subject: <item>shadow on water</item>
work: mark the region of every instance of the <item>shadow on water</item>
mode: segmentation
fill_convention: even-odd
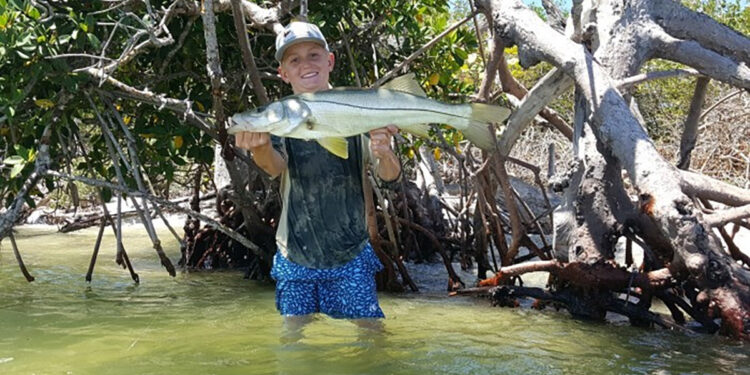
[[[139,230],[125,231],[125,245],[141,279],[139,286],[132,283],[126,271],[114,265],[114,240],[105,238],[92,283],[83,281],[97,228],[72,234],[24,233],[23,227],[17,238],[22,254],[37,282],[27,283],[20,274],[8,245],[0,246],[0,374],[250,374],[577,374],[594,372],[604,374],[750,374],[748,346],[719,336],[688,335],[656,329],[641,329],[622,324],[602,324],[572,320],[565,312],[491,308],[486,300],[471,298],[447,298],[430,295],[380,295],[386,317],[382,331],[363,329],[349,321],[318,317],[305,326],[300,339],[283,341],[283,320],[275,310],[273,286],[245,280],[236,272],[190,273],[169,277],[161,267],[147,237]],[[179,256],[178,245],[165,232],[162,238],[166,252],[173,260]]]

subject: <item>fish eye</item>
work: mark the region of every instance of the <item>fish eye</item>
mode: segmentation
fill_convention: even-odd
[[[268,105],[261,105],[263,106],[256,107],[254,110],[255,113],[260,113],[265,111],[268,107]]]

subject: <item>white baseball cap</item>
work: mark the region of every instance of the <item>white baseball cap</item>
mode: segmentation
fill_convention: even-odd
[[[285,28],[283,32],[277,35],[275,46],[276,47],[275,59],[281,63],[285,50],[289,47],[295,44],[308,41],[318,43],[328,51],[330,51],[325,38],[319,28],[315,25],[310,23],[297,21],[289,23]]]

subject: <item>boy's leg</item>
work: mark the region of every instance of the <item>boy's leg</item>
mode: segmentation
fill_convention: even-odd
[[[304,326],[311,322],[313,318],[313,314],[308,314],[306,315],[287,315],[283,317],[284,321],[280,338],[281,343],[292,343],[297,342],[303,338],[304,338],[303,331]]]
[[[354,273],[344,278],[320,283],[319,289],[320,307],[320,311],[334,318],[341,318],[354,319],[358,325],[369,325],[371,328],[377,326],[377,323],[364,323],[365,320],[374,320],[385,317],[378,302],[374,277],[374,272],[364,272],[360,273]]]
[[[362,329],[368,332],[377,333],[381,333],[385,331],[383,320],[379,318],[362,318],[358,319],[352,319],[352,322]]]
[[[319,311],[317,286],[312,282],[307,282],[283,280],[278,280],[276,286],[276,303],[277,309],[284,317],[284,321],[280,340],[285,343],[290,342],[295,342],[303,338],[302,331],[305,325],[312,320],[312,314]]]

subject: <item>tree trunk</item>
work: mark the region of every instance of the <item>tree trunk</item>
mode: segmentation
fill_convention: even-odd
[[[635,74],[649,58],[657,56],[688,64],[714,79],[749,88],[750,70],[735,60],[735,54],[719,55],[733,49],[714,45],[725,42],[722,38],[687,40],[678,40],[669,33],[680,26],[672,22],[669,29],[661,26],[665,19],[678,20],[694,13],[672,1],[622,1],[574,2],[573,21],[577,43],[554,31],[518,0],[477,1],[493,20],[495,30],[509,45],[518,44],[521,66],[528,67],[544,60],[550,63],[574,79],[578,94],[574,143],[579,145],[578,160],[585,168],[577,179],[572,180],[567,194],[569,215],[566,223],[569,240],[556,243],[557,251],[573,248],[577,259],[570,259],[570,253],[559,258],[578,261],[579,253],[585,254],[587,263],[611,259],[611,246],[615,241],[620,227],[637,233],[659,246],[648,246],[659,252],[657,259],[664,259],[677,287],[699,291],[691,301],[694,308],[715,311],[721,317],[724,330],[734,336],[747,339],[750,327],[750,272],[734,262],[722,250],[719,240],[704,223],[703,215],[682,190],[680,173],[661,156],[630,109],[629,103],[616,88],[615,81]],[[745,45],[736,33],[708,18],[699,18],[701,23],[690,25],[690,30],[681,29],[680,38],[693,38],[705,28],[728,35],[726,42]],[[636,207],[629,203],[621,181],[622,167],[639,197]],[[585,122],[589,123],[596,140],[596,148],[588,143]],[[637,207],[640,216],[631,214]]]

